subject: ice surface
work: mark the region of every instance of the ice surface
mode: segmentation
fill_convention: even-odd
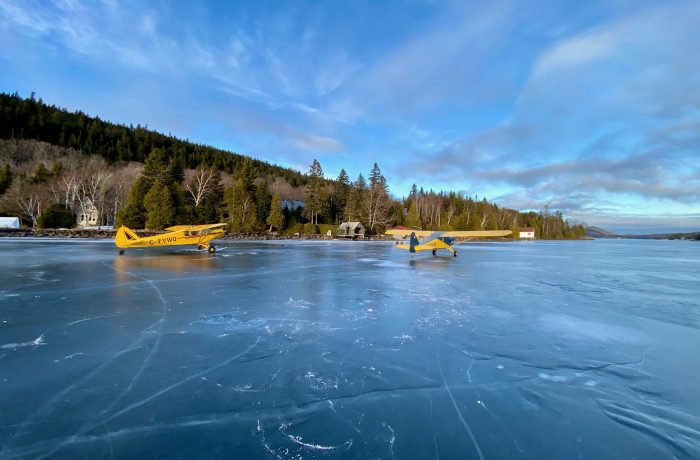
[[[0,239],[0,458],[284,458],[700,458],[700,246],[695,242],[610,240],[573,242],[481,243],[460,246],[459,256],[410,255],[383,242],[222,242],[215,256],[188,249],[132,250],[120,257],[111,242]]]

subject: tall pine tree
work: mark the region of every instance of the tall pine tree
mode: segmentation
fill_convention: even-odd
[[[335,184],[335,196],[334,205],[337,215],[335,216],[336,220],[345,218],[345,211],[348,201],[351,189],[351,183],[349,177],[344,169],[341,170]]]
[[[171,225],[175,217],[175,211],[170,191],[167,185],[160,181],[156,181],[144,198],[144,203],[147,213],[146,228],[153,230],[160,230]]]
[[[326,189],[326,185],[323,176],[323,171],[319,162],[315,158],[310,166],[308,175],[309,179],[305,189],[304,214],[311,224],[319,224],[319,217],[321,221],[326,214],[328,197]]]
[[[274,229],[280,231],[283,229],[285,220],[282,210],[281,201],[279,194],[275,193],[272,198],[269,211],[269,214],[266,221],[267,225],[270,225],[270,232]]]

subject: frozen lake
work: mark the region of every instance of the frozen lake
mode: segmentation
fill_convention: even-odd
[[[461,245],[458,258],[411,255],[382,242],[220,242],[215,256],[190,250],[129,250],[121,257],[110,241],[1,240],[0,245],[0,458],[457,458],[700,458],[700,243],[681,241],[610,241],[491,243]]]

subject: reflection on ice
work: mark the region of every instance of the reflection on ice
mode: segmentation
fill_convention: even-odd
[[[148,457],[333,458],[440,458],[667,457],[694,458],[700,456],[700,375],[695,351],[700,348],[699,275],[686,260],[700,261],[679,242],[629,242],[493,243],[462,246],[459,257],[409,257],[385,243],[271,242],[222,244],[216,255],[185,251],[130,251],[119,257],[111,245],[95,242],[69,243],[1,242],[9,271],[0,272],[0,446],[0,458]],[[571,265],[568,255],[575,252],[577,263]]]

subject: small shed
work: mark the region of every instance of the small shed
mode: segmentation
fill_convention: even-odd
[[[343,238],[365,238],[365,227],[359,222],[344,222],[338,227],[337,236]]]
[[[535,238],[535,229],[530,227],[519,228],[519,238],[522,239],[527,239],[534,240]]]
[[[20,228],[20,219],[17,217],[0,217],[0,228],[7,228],[16,229]]]

